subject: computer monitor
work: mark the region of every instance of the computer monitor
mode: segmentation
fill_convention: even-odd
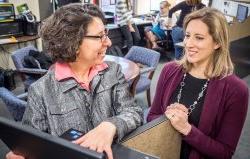
[[[10,3],[0,3],[0,22],[5,22],[14,21],[15,17],[15,14],[14,5]]]
[[[66,140],[51,135],[32,128],[10,120],[0,117],[0,138],[14,153],[22,155],[26,158],[34,159],[86,159],[84,158],[93,159],[105,159],[107,156],[102,153],[98,153],[96,152],[72,143]]]
[[[238,6],[236,18],[239,22],[242,22],[247,18],[248,14],[248,7],[240,4],[238,4]]]
[[[33,159],[107,159],[107,155],[104,153],[99,153],[80,146],[68,141],[75,138],[75,131],[72,137],[70,133],[70,138],[61,135],[64,139],[51,135],[13,121],[0,117],[0,138],[14,153],[22,155],[26,158]],[[112,146],[113,155],[114,159],[159,159],[159,158],[130,148],[117,143]],[[69,131],[67,131],[71,133],[73,133]]]

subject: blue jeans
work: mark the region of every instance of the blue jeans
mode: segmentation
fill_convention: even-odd
[[[183,30],[183,28],[176,26],[174,27],[173,27],[172,31],[172,35],[173,43],[175,44],[183,41],[184,37]],[[174,45],[175,51],[175,57],[176,59],[180,59],[183,55],[183,48],[178,46]]]

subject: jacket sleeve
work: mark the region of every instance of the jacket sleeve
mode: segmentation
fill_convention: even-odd
[[[122,139],[126,134],[135,129],[141,125],[143,120],[142,117],[143,116],[142,109],[139,105],[136,104],[134,98],[129,91],[129,85],[121,71],[121,69],[120,65],[116,65],[119,67],[117,67],[116,76],[118,80],[118,83],[114,86],[113,91],[113,104],[112,104],[116,115],[106,120],[112,123],[116,126],[117,130],[117,137],[118,141]]]
[[[149,122],[157,118],[163,114],[164,114],[164,113],[161,108],[163,104],[164,90],[164,83],[166,79],[166,75],[168,74],[168,65],[165,65],[160,75],[157,85],[156,91],[153,102],[151,106],[151,108],[147,117],[147,121]]]
[[[203,154],[212,158],[217,159],[224,159],[231,158],[236,148],[246,117],[248,104],[248,99],[249,95],[247,86],[241,81],[229,86],[228,92],[223,92],[226,93],[225,98],[225,109],[223,113],[222,120],[216,133],[215,137],[211,137],[205,134],[198,129],[194,126],[192,126],[191,132],[183,139],[198,151]]]
[[[43,106],[41,96],[36,90],[38,90],[39,89],[34,89],[34,85],[32,85],[29,87],[28,96],[27,106],[22,120],[23,125],[24,124],[30,126],[34,128],[48,133],[49,131],[48,122],[45,108]]]

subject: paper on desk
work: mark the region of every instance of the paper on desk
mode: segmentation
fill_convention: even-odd
[[[0,39],[0,44],[11,43],[17,42],[17,39],[16,38],[12,36],[12,37],[4,39]]]

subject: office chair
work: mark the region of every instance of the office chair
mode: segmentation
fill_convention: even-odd
[[[36,50],[37,52],[37,49],[32,46],[28,46],[23,48],[22,48],[15,51],[13,53],[11,56],[14,64],[16,68],[16,70],[21,76],[21,78],[24,84],[25,91],[27,91],[29,86],[43,75],[48,71],[46,69],[38,68],[26,68],[24,65],[24,57],[29,54],[30,49],[31,50]],[[40,62],[36,61],[38,64],[39,66],[39,63]]]
[[[144,91],[147,91],[147,99],[149,107],[151,105],[150,88],[152,78],[154,74],[154,72],[159,62],[160,55],[161,54],[156,51],[142,47],[137,46],[133,46],[125,56],[125,58],[126,58],[138,64],[140,68],[140,75],[139,80],[136,85],[136,93],[140,93]]]
[[[27,103],[24,99],[28,98],[27,97],[27,93],[22,94],[18,96],[15,95],[10,91],[4,87],[0,87],[0,98],[2,99],[6,106],[9,111],[13,117],[15,121],[21,121],[26,107]]]
[[[171,34],[171,30],[167,30],[165,31],[166,35],[166,38],[162,40],[159,40],[156,42],[159,46],[160,48],[161,46],[162,50],[158,50],[162,53],[168,51],[169,51],[173,50],[174,46]]]

